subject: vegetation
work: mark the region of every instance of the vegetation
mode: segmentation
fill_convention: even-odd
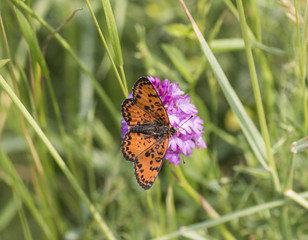
[[[0,4],[1,41],[0,52],[0,239],[231,239],[305,239],[308,235],[308,170],[307,151],[308,117],[306,76],[307,62],[308,2],[303,0],[251,1],[232,0],[140,1],[115,0],[89,1],[38,1],[2,0]],[[132,163],[124,160],[121,151],[121,103],[131,91],[131,87],[140,76],[155,76],[179,83],[181,89],[188,93],[203,119],[207,149],[195,149],[191,157],[182,157],[185,163],[175,167],[166,160],[158,179],[150,190],[145,191],[136,182]]]

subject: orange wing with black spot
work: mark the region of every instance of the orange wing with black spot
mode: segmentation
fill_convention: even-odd
[[[134,103],[133,99],[126,99],[122,104],[122,110],[121,108],[123,118],[129,126],[146,124],[150,124],[157,120],[156,119],[155,117],[144,110],[136,104]]]
[[[134,85],[133,90],[133,101],[135,105],[136,105],[141,109],[145,111],[149,115],[153,117],[160,122],[165,124],[169,124],[169,119],[166,111],[161,100],[152,84],[147,78],[143,77],[142,77],[138,79]]]
[[[137,156],[134,162],[135,174],[137,181],[141,187],[146,190],[150,188],[153,184],[162,166],[164,159],[168,146],[169,138],[164,136],[158,140],[152,145],[146,149],[141,153]]]
[[[135,83],[133,89],[133,98],[124,100],[121,110],[124,119],[129,127],[128,131],[125,136],[122,142],[122,153],[126,160],[134,162],[135,174],[137,181],[142,188],[149,189],[153,184],[162,166],[168,146],[170,134],[170,127],[168,115],[158,94],[154,87],[148,79],[144,77],[140,77]]]
[[[135,161],[136,157],[140,155],[144,150],[152,146],[157,141],[157,137],[140,133],[134,132],[128,132],[125,136],[122,142],[122,153],[126,160],[131,161]]]

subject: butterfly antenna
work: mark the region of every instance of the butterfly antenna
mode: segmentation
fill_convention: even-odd
[[[186,121],[181,124],[178,128],[182,128],[184,130],[182,127],[185,123],[189,121],[189,120],[196,115],[192,114]]]

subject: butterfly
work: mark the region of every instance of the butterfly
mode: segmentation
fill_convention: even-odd
[[[135,83],[133,87],[133,99],[129,98],[124,100],[121,107],[122,115],[128,126],[128,130],[122,142],[121,148],[123,155],[126,160],[134,162],[134,168],[137,181],[142,188],[146,190],[151,188],[163,164],[165,155],[166,154],[170,137],[176,134],[177,130],[171,126],[166,110],[156,90],[150,81],[145,77],[140,77]]]

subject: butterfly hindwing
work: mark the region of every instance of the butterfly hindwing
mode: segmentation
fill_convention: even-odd
[[[133,132],[128,132],[125,136],[122,142],[122,153],[126,160],[130,161],[134,161],[138,155],[139,155],[145,150],[154,144],[154,143],[158,140],[154,138],[157,136],[146,135],[141,133]]]
[[[133,90],[133,100],[136,105],[152,116],[157,120],[162,123],[168,124],[169,122],[168,116],[166,111],[161,100],[152,84],[147,78],[143,77],[142,77],[138,79],[134,85]]]
[[[161,136],[161,138],[157,140],[154,144],[146,149],[136,158],[134,162],[135,174],[137,181],[141,187],[146,190],[150,188],[153,184],[156,179],[164,161],[164,158],[168,147],[169,139],[167,136]]]

